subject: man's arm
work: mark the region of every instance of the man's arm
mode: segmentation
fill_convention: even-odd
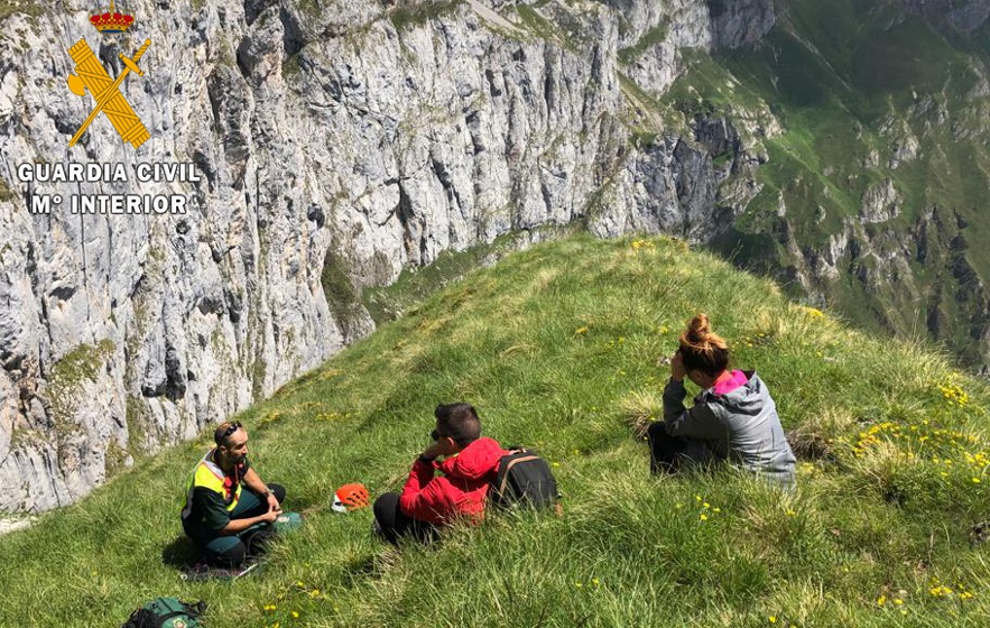
[[[221,534],[228,535],[236,534],[260,522],[273,522],[282,511],[272,509],[266,513],[256,517],[236,519],[231,519],[228,523],[220,532]]]
[[[443,478],[435,478],[433,462],[419,458],[414,464],[405,484],[399,500],[401,510],[408,516],[418,520],[436,523],[442,521],[450,509],[447,497],[443,489]]]
[[[252,467],[249,467],[242,478],[244,485],[259,495],[265,495],[269,493],[269,489]]]
[[[279,509],[279,503],[273,494],[255,471],[253,467],[249,467],[245,473],[243,479],[244,484],[251,490],[256,493],[263,496],[267,499],[270,508]]]
[[[459,449],[451,438],[443,437],[431,444],[415,462],[404,486],[399,502],[401,510],[407,515],[415,519],[437,523],[444,519],[451,509],[448,497],[445,493],[443,483],[447,482],[445,478],[434,478],[435,472],[434,461],[437,457],[451,455]]]
[[[273,521],[280,513],[281,509],[271,509],[266,513],[260,516],[242,519],[231,519],[222,499],[217,493],[202,487],[196,487],[193,498],[198,504],[199,509],[203,514],[203,523],[210,529],[215,530],[217,534],[230,535],[240,532],[254,524],[264,521]]]

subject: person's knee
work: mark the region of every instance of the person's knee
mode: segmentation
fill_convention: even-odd
[[[650,443],[655,442],[660,439],[666,439],[667,435],[662,421],[655,421],[647,428],[647,438]]]
[[[286,491],[285,487],[279,484],[268,484],[269,489],[276,498],[280,504],[284,502],[286,495]]]
[[[208,561],[216,565],[227,567],[236,567],[242,564],[246,557],[246,548],[242,541],[235,537],[229,537],[234,542],[225,543],[223,547],[207,547]]]
[[[394,525],[396,517],[396,512],[399,506],[399,494],[394,492],[390,492],[382,495],[376,500],[373,506],[373,510],[375,517],[381,524]]]

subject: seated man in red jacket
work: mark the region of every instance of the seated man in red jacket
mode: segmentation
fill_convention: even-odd
[[[436,428],[430,436],[435,440],[414,463],[401,495],[393,492],[382,495],[374,504],[374,511],[379,532],[389,542],[396,544],[400,536],[411,534],[421,540],[431,539],[438,526],[448,525],[461,518],[471,523],[479,522],[483,514],[488,488],[495,478],[500,458],[508,453],[493,439],[481,436],[481,425],[475,409],[465,402],[437,406],[435,411]],[[436,461],[441,455],[447,457],[441,462]],[[443,472],[442,476],[434,475],[437,470]]]

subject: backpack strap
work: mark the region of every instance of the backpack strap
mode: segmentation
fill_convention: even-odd
[[[510,460],[505,468],[501,484],[497,489],[498,495],[503,495],[509,479],[509,473],[514,465],[520,462],[528,461],[538,459],[538,456],[531,454],[529,455],[520,457]]]

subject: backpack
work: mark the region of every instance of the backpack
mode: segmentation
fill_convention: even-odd
[[[206,611],[206,603],[202,601],[193,604],[185,603],[174,597],[158,597],[133,612],[128,620],[121,628],[200,628],[204,625],[197,618]]]
[[[489,490],[489,500],[497,506],[508,507],[517,504],[525,504],[534,508],[541,508],[553,505],[559,498],[556,481],[547,462],[534,451],[521,448],[511,448],[518,450],[500,458],[495,480]]]

